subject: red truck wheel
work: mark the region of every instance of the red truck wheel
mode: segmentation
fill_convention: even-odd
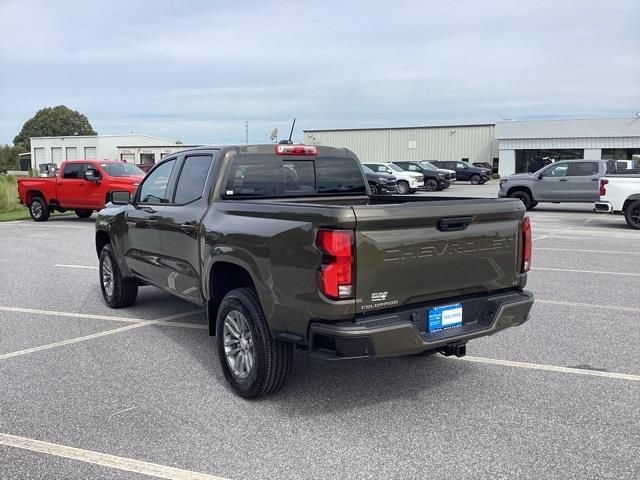
[[[74,209],[75,214],[80,218],[87,218],[91,216],[93,212],[93,210],[80,209],[76,209],[75,211]]]
[[[42,222],[48,220],[50,213],[48,206],[42,197],[34,197],[31,201],[29,208],[29,212],[32,219],[37,222]]]

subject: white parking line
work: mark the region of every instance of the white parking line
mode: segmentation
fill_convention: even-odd
[[[0,445],[11,447],[78,461],[119,470],[146,475],[158,478],[173,480],[226,480],[221,477],[152,463],[73,447],[8,434],[0,433]]]
[[[580,273],[595,274],[612,275],[623,276],[640,277],[640,273],[616,272],[602,271],[584,270],[572,269],[554,268],[538,267],[534,267],[530,270],[543,271],[554,271],[563,272]]]
[[[201,329],[208,328],[208,326],[200,325],[196,327],[194,324],[183,324],[170,321],[180,318],[186,317],[203,311],[199,310],[185,313],[173,315],[154,320],[144,321],[140,321],[133,324],[88,335],[74,338],[17,351],[12,352],[0,355],[0,361],[7,359],[32,353],[68,345],[106,336],[150,325],[161,325],[180,326],[184,328],[199,328]]]
[[[80,265],[60,264],[56,264],[53,266],[57,267],[70,268],[87,269],[98,270],[98,266],[90,266]]]
[[[578,307],[582,307],[594,310],[599,309],[603,309],[627,312],[634,313],[640,313],[640,308],[619,306],[615,305],[596,304],[582,303],[562,301],[548,300],[536,298],[535,303],[555,305],[561,306]]]
[[[583,249],[571,249],[563,248],[541,247],[533,247],[537,250],[559,251],[568,252],[585,253],[608,254],[631,255],[640,255],[640,252],[618,251],[597,250]],[[541,237],[538,239],[545,238],[547,237]],[[534,240],[538,240],[535,237]]]
[[[629,374],[591,370],[568,367],[513,361],[480,357],[466,356],[457,360],[484,364],[538,370],[560,373],[564,373],[591,376],[608,378],[621,380],[640,382],[640,375]]]
[[[53,311],[12,307],[0,306],[0,311],[34,314],[39,315],[60,316],[65,317],[85,319],[98,320],[118,321],[132,323],[139,323],[147,320],[142,319],[122,317],[115,316],[99,315],[81,313]]]

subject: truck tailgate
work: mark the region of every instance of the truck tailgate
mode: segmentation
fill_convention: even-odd
[[[362,313],[379,309],[444,299],[451,297],[516,288],[522,284],[521,263],[521,237],[520,228],[524,210],[521,202],[512,200],[480,199],[436,201],[431,200],[427,202],[414,202],[399,204],[354,206],[356,221],[356,311]]]

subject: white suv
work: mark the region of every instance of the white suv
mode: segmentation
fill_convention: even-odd
[[[397,187],[398,193],[402,194],[415,193],[419,188],[424,186],[424,175],[420,173],[416,173],[403,170],[395,164],[390,162],[381,164],[371,163],[363,164],[375,172],[391,174],[397,178]]]

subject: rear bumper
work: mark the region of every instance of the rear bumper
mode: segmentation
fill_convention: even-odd
[[[501,330],[527,322],[534,299],[532,293],[525,291],[517,291],[498,294],[451,299],[431,304],[422,305],[388,314],[370,315],[348,322],[333,324],[317,322],[311,324],[309,341],[311,356],[329,360],[406,355],[418,353],[426,350],[443,348],[463,344],[472,339],[494,334]],[[427,332],[428,308],[457,303],[463,303],[463,324],[457,327],[433,332]]]
[[[610,213],[614,212],[612,204],[609,202],[607,202],[600,201],[595,203],[594,208],[594,212],[599,213]]]

